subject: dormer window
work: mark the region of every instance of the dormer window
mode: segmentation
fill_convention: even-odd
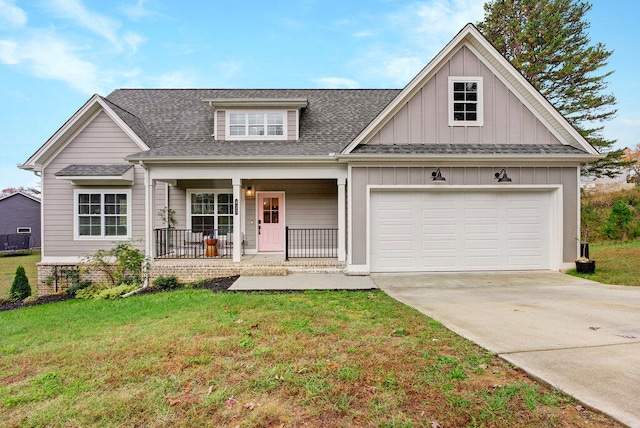
[[[240,112],[228,111],[228,131],[229,139],[242,138],[261,139],[266,137],[272,139],[284,139],[284,134],[286,115],[284,111],[246,112]]]
[[[483,126],[483,120],[482,77],[470,77],[466,76],[460,77],[450,76],[448,88],[449,94],[449,102],[448,106],[449,118],[449,126]]]

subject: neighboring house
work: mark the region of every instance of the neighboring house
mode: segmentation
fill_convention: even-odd
[[[597,177],[586,177],[582,176],[580,180],[580,188],[587,192],[612,192],[634,188],[636,184],[627,182],[627,178],[629,174],[629,169],[625,167],[626,168],[619,168],[616,176],[612,178],[607,176]]]
[[[407,271],[554,270],[571,267],[578,254],[579,216],[579,164],[599,158],[598,152],[490,44],[470,23],[402,90],[120,89],[106,96],[93,95],[21,168],[42,174],[44,229],[43,264],[70,263],[98,248],[110,248],[115,240],[135,239],[153,259],[152,270],[170,259],[202,258],[199,263],[172,264],[203,273],[208,265],[215,265],[218,256],[228,256],[237,265],[257,254],[285,254],[285,229],[323,229],[319,232],[292,232],[289,243],[290,253],[338,259],[349,274]],[[156,212],[166,206],[174,211],[175,227],[168,229]],[[203,245],[203,238],[210,235],[218,241]]]
[[[0,198],[0,235],[23,234],[30,234],[29,248],[39,248],[41,245],[41,204],[40,200],[33,196],[21,192],[17,192],[10,195]],[[0,244],[0,252],[5,249]]]

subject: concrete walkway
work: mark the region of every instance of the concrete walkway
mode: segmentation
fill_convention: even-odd
[[[229,289],[233,291],[245,290],[249,291],[262,290],[358,290],[377,289],[378,287],[370,277],[366,276],[346,276],[341,273],[329,274],[320,273],[316,274],[295,273],[284,276],[240,276]]]
[[[448,328],[493,352],[537,378],[568,393],[588,406],[595,408],[632,427],[640,427],[640,287],[611,286],[552,272],[528,273],[398,274],[377,274],[371,276],[376,284],[392,297],[443,323]]]

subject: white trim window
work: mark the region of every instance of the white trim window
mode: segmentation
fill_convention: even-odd
[[[209,234],[214,234],[225,235],[233,230],[233,194],[232,190],[194,190],[188,192],[187,201],[188,227],[194,232],[201,232]]]
[[[131,234],[130,228],[131,220],[131,190],[115,190],[89,191],[75,190],[75,213],[74,217],[76,238],[83,239],[129,239]]]
[[[17,229],[17,233],[22,234],[30,233],[32,232],[31,227],[18,227]]]
[[[274,110],[267,111],[227,111],[226,115],[227,131],[227,139],[234,140],[234,139],[259,140],[265,139],[286,140],[286,111]]]
[[[448,105],[449,119],[449,126],[483,126],[483,116],[482,77],[472,77],[464,76],[460,77],[454,76],[450,76],[448,80],[448,85],[449,101]]]

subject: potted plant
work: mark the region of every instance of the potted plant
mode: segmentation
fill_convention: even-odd
[[[580,243],[580,257],[575,261],[577,273],[588,274],[595,274],[595,260],[591,260],[589,257],[589,244],[587,241],[588,233],[585,233],[585,241]]]

